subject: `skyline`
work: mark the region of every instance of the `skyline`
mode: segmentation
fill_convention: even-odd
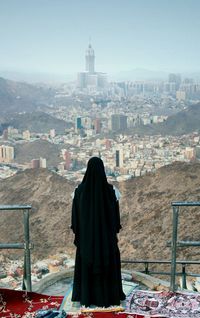
[[[200,25],[200,0],[170,0],[166,1],[154,0],[123,0],[125,1],[115,0],[96,2],[89,0],[82,1],[78,0],[71,1],[59,0],[36,0],[29,2],[22,0],[0,0],[0,36],[1,40],[0,61],[0,72],[42,73],[69,76],[85,69],[85,53],[91,37],[91,44],[95,51],[95,59],[96,71],[106,72],[111,75],[126,72],[137,69],[145,69],[160,72],[199,72],[200,44],[198,40]]]

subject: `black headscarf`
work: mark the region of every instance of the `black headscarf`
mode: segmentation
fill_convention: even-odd
[[[103,161],[97,157],[93,157],[88,161],[87,169],[82,182],[76,190],[73,203],[72,216],[72,228],[75,233],[75,241],[80,250],[81,257],[84,263],[92,267],[93,272],[99,273],[106,270],[111,262],[113,250],[116,245],[116,234],[119,230],[120,226],[119,221],[119,211],[116,210],[116,206],[117,202],[113,188],[107,181]]]

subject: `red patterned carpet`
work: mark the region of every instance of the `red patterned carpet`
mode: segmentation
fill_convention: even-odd
[[[20,291],[16,290],[4,289],[0,289],[0,317],[9,318],[34,317],[37,310],[42,309],[59,309],[61,302],[62,304],[63,296],[51,296],[39,294],[31,292]]]
[[[125,310],[124,312],[113,312],[113,308],[108,308],[109,312],[100,311],[96,308],[92,311],[81,313],[79,311],[71,313],[67,312],[67,318],[85,318],[89,317],[94,318],[152,318],[156,317],[159,318],[200,318],[200,294],[196,293],[187,293],[157,292],[134,290],[128,298]],[[51,296],[21,291],[6,289],[0,289],[0,318],[35,318],[38,310],[42,310],[55,309],[57,312],[60,308],[63,300],[63,296]],[[51,318],[47,316],[43,318]],[[61,318],[58,315],[57,318]]]

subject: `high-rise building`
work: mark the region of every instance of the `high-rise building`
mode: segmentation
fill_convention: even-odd
[[[44,158],[40,157],[39,161],[40,159],[40,168],[47,168],[47,163],[46,158]]]
[[[81,120],[81,124],[84,129],[91,129],[92,127],[92,118],[88,116],[84,116],[86,117],[82,117]]]
[[[68,170],[70,169],[71,165],[71,153],[69,152],[65,149],[63,153],[63,155],[65,162],[65,169]]]
[[[29,130],[25,130],[25,132],[24,130],[22,134],[23,138],[23,139],[28,140],[30,140],[31,135]]]
[[[82,88],[82,89],[87,87],[87,77],[88,73],[86,72],[79,72],[77,76],[77,86],[78,88]]]
[[[8,136],[11,137],[18,135],[18,129],[14,128],[10,126],[6,129],[8,129]]]
[[[31,162],[31,168],[35,169],[40,168],[40,159],[32,159]]]
[[[123,167],[123,150],[121,149],[117,150],[116,151],[115,157],[116,161],[116,167],[121,168]]]
[[[94,129],[96,134],[100,133],[101,131],[101,122],[99,118],[96,118],[94,121]]]
[[[55,129],[51,129],[49,133],[50,137],[51,138],[55,138],[56,134],[56,130]]]
[[[196,153],[196,157],[199,161],[200,159],[200,146],[196,146],[195,153]]]
[[[191,160],[195,158],[195,149],[192,147],[186,147],[185,150],[185,157],[187,160]]]
[[[75,131],[77,131],[81,129],[82,128],[82,124],[81,117],[76,117],[75,122]]]
[[[41,158],[37,159],[32,159],[31,162],[31,168],[35,169],[40,168],[45,168],[47,167],[46,158],[39,157]]]
[[[101,90],[105,88],[107,85],[107,76],[105,73],[99,72],[95,72],[95,55],[94,50],[91,45],[90,43],[86,51],[85,60],[85,72],[79,72],[77,78],[77,87],[84,90],[86,89],[90,92],[96,91],[97,89]]]
[[[101,72],[97,73],[98,77],[97,75],[98,87],[101,88],[105,88],[107,85],[108,84],[107,79],[107,74],[103,73],[99,73]]]
[[[119,114],[113,114],[111,118],[111,127],[112,131],[123,131],[127,129],[127,116]]]
[[[14,147],[10,146],[2,145],[0,147],[0,162],[12,162],[14,158]]]
[[[168,82],[170,83],[174,83],[176,91],[177,90],[178,90],[180,86],[181,82],[181,78],[180,74],[178,74],[170,73],[168,78]]]
[[[8,140],[8,130],[6,129],[3,130],[3,134],[2,137],[3,135],[3,140]]]
[[[106,150],[110,150],[112,145],[112,143],[110,139],[106,139],[105,142]]]
[[[92,44],[89,44],[88,49],[87,48],[85,57],[86,67],[86,71],[90,73],[94,73],[95,71],[95,55],[94,50],[91,45]]]

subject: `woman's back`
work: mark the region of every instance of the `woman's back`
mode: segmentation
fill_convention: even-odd
[[[75,234],[75,244],[77,248],[73,293],[72,300],[79,301],[86,306],[93,304],[100,306],[119,305],[120,299],[124,299],[121,283],[120,261],[119,250],[117,244],[117,234],[121,228],[120,223],[118,202],[115,195],[112,185],[108,184],[106,177],[102,160],[95,157],[88,162],[88,166],[82,182],[75,191],[75,195],[73,200],[72,215],[72,228]]]

